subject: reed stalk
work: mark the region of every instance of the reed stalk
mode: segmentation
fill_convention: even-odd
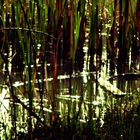
[[[132,103],[128,104],[131,106],[123,105],[123,100],[125,105],[131,101],[131,97],[127,98],[119,97],[115,100],[114,97],[108,95],[112,89],[106,88],[99,80],[101,73],[100,66],[98,66],[97,59],[100,65],[106,62],[102,62],[104,43],[104,39],[111,39],[108,46],[108,57],[111,61],[108,67],[113,71],[113,75],[116,71],[116,59],[118,60],[117,67],[117,73],[127,72],[131,70],[131,64],[138,67],[135,63],[139,61],[135,55],[139,56],[139,43],[137,40],[140,34],[139,23],[139,1],[137,0],[120,1],[114,0],[111,3],[106,0],[70,0],[49,0],[45,1],[41,0],[23,0],[17,1],[1,0],[0,7],[0,55],[3,59],[1,63],[5,63],[11,95],[13,102],[11,109],[13,125],[13,134],[16,138],[18,127],[17,121],[18,117],[16,103],[18,102],[28,113],[28,118],[26,118],[28,125],[28,138],[32,139],[33,132],[31,133],[35,123],[40,122],[44,127],[51,128],[50,135],[46,138],[51,139],[51,136],[55,138],[61,134],[62,138],[77,139],[81,138],[90,139],[91,137],[95,139],[109,139],[116,138],[120,139],[120,135],[127,132],[131,135],[129,135],[133,140],[133,137],[129,131],[133,129],[133,124],[128,124],[130,128],[125,128],[124,124],[129,122],[125,117],[127,113],[127,109],[133,105]],[[66,63],[68,66],[67,71],[69,75],[68,85],[67,87],[69,91],[62,93],[65,94],[69,94],[70,96],[69,100],[64,102],[67,109],[61,112],[64,117],[63,125],[67,127],[65,131],[57,115],[59,101],[56,98],[59,93],[59,84],[58,80],[59,68],[63,69]],[[11,76],[14,75],[14,66],[18,65],[13,63],[18,60],[16,59],[19,58],[18,62],[22,63],[23,68],[21,72],[24,72],[23,77],[28,84],[24,85],[27,92],[28,103],[26,105],[19,99],[14,90]],[[99,120],[92,120],[96,116],[95,111],[96,105],[92,104],[98,96],[100,87],[105,92],[105,100],[109,106],[106,111],[105,117],[106,121],[100,129]],[[88,82],[85,84],[80,77],[78,82],[73,80],[73,73],[79,74],[83,70],[84,56],[83,47],[87,44],[86,39],[88,39],[88,50],[87,59],[89,63],[89,70]],[[45,112],[45,106],[44,97],[49,96],[50,100],[47,104],[51,108],[50,126],[46,127],[46,122],[49,122],[48,113]],[[51,72],[53,80],[51,83],[52,90],[49,91],[48,82],[48,76],[51,77],[47,65],[48,61],[51,65]],[[124,90],[132,85],[128,82],[127,87],[123,81],[122,81],[117,83],[117,88]],[[35,92],[39,103],[39,111],[34,107],[34,102]],[[80,99],[77,101],[72,101],[72,95],[79,95]],[[109,32],[110,38],[102,35],[104,30]],[[80,122],[80,117],[84,117],[85,114],[85,122]],[[83,108],[87,108],[84,115],[82,116]],[[8,69],[12,61],[12,70]],[[136,119],[135,117],[130,119],[132,123]],[[89,103],[87,106],[85,99],[88,99]],[[113,84],[104,80],[108,84],[113,86]],[[39,92],[36,92],[36,87],[39,87]],[[11,57],[11,52],[14,59],[7,59]],[[99,116],[101,116],[102,108],[99,112]],[[139,104],[139,101],[135,101],[135,104]],[[109,13],[104,14],[106,9]],[[59,134],[56,135],[57,130],[59,130]],[[8,50],[10,46],[13,50]],[[4,56],[6,52],[8,56]],[[132,57],[128,57],[130,53]],[[41,67],[37,65],[41,63]],[[92,72],[96,72],[93,74],[89,74]],[[5,135],[6,139],[9,135]],[[87,37],[87,32],[89,33]]]

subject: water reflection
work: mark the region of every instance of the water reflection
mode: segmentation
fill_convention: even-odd
[[[117,75],[112,77],[108,80],[107,78],[101,76],[101,74],[97,76],[95,72],[91,73],[85,72],[81,72],[77,73],[73,73],[71,76],[67,74],[68,75],[58,75],[57,82],[58,87],[57,92],[58,94],[56,95],[57,101],[57,111],[61,113],[60,114],[61,118],[66,119],[65,117],[67,116],[69,104],[70,102],[70,116],[74,118],[77,114],[82,123],[83,122],[87,122],[89,118],[88,117],[89,108],[94,112],[93,116],[93,120],[94,119],[100,118],[100,120],[103,126],[104,115],[107,109],[111,107],[112,104],[115,104],[116,99],[112,97],[112,95],[123,96],[128,94],[133,94],[133,92],[139,92],[139,86],[140,88],[139,81],[140,77],[139,74],[127,74]],[[1,118],[5,118],[5,114],[10,120],[9,107],[11,103],[9,99],[9,88],[6,84],[5,88],[2,84],[1,89]],[[14,91],[18,97],[24,104],[28,106],[28,99],[26,99],[26,94],[24,97],[25,91],[24,86],[29,84],[28,83],[27,81],[19,81],[19,80],[13,82]],[[50,98],[52,91],[52,84],[53,78],[48,78],[48,79],[43,80],[48,82],[48,88],[44,96],[43,105],[44,103],[44,111],[47,113],[51,112],[51,106],[49,101],[47,100]],[[34,88],[34,92],[35,98],[34,103],[35,107],[37,113],[40,108],[40,91],[37,86],[39,85],[37,84],[36,83],[36,88]],[[19,104],[17,106],[18,110],[22,110],[26,110]],[[21,111],[18,111],[17,117],[18,115],[19,119],[20,120],[22,112],[20,115]],[[71,93],[70,93],[69,89],[70,79],[71,81]],[[7,123],[6,120],[3,122]],[[80,114],[79,112],[80,109]]]

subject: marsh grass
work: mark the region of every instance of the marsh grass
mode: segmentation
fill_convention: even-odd
[[[3,139],[20,139],[21,137],[25,139],[45,138],[52,139],[111,139],[134,138],[139,133],[135,130],[139,121],[139,95],[138,97],[139,88],[135,91],[135,95],[128,94],[126,97],[114,94],[113,97],[111,91],[98,81],[101,76],[102,68],[105,64],[110,77],[111,75],[132,72],[139,72],[139,25],[139,13],[135,10],[138,4],[136,0],[121,1],[94,0],[83,1],[73,0],[69,1],[65,0],[50,0],[46,1],[40,0],[22,0],[16,1],[2,0],[0,4],[0,57],[1,55],[0,65],[4,65],[4,71],[10,91],[11,105],[11,127],[7,128],[7,124],[1,127],[6,131],[10,130],[10,134],[3,133]],[[18,72],[24,86],[21,90],[23,98],[18,96],[18,87],[14,87]],[[133,88],[131,81],[126,84],[121,81],[117,83],[117,87],[123,91]],[[83,66],[85,63],[88,74],[82,79],[80,74],[77,78],[75,73],[83,72]],[[26,130],[21,132],[19,124],[20,120],[26,123]],[[106,94],[104,98],[105,103],[100,100],[100,103],[95,102],[97,98],[102,97],[102,91]],[[69,75],[68,79],[63,80],[59,77],[60,73]],[[18,114],[20,108],[17,104],[18,102],[25,113]],[[101,122],[101,118],[104,118],[104,126]],[[86,45],[87,52],[82,51]],[[58,105],[61,110],[59,115]],[[133,93],[133,91],[126,91],[129,93]],[[25,96],[28,100],[24,102]],[[83,82],[85,77],[87,82]],[[108,59],[111,59],[107,65]],[[104,56],[105,51],[108,53]],[[107,61],[103,59],[107,57]],[[35,99],[37,99],[37,107]],[[52,77],[52,80],[47,80]],[[134,132],[131,134],[131,129]],[[85,62],[86,54],[87,57]],[[59,102],[64,102],[63,104]]]

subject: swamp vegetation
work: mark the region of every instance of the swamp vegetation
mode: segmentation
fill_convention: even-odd
[[[140,0],[47,0],[0,0],[0,139],[3,140],[86,140],[137,140],[140,136]]]

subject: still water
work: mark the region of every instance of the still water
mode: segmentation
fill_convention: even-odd
[[[85,52],[83,67],[82,71],[76,70],[70,73],[70,69],[69,63],[58,66],[59,70],[56,82],[57,88],[55,91],[55,98],[52,97],[53,91],[53,81],[54,83],[53,76],[51,65],[51,63],[46,63],[45,68],[45,77],[43,80],[41,72],[38,72],[38,76],[32,79],[31,83],[33,94],[33,112],[36,112],[32,120],[33,126],[36,122],[36,115],[38,116],[41,120],[45,120],[48,125],[49,123],[49,118],[52,111],[52,103],[55,99],[55,110],[63,122],[67,122],[67,116],[70,116],[71,119],[77,117],[80,122],[85,123],[91,119],[90,115],[92,111],[92,119],[100,121],[100,127],[103,127],[105,123],[105,115],[109,112],[117,107],[117,111],[114,114],[118,113],[125,114],[123,113],[130,110],[134,107],[138,106],[140,98],[138,94],[140,91],[140,73],[132,73],[126,72],[118,75],[118,66],[116,63],[114,68],[111,69],[112,60],[107,60],[107,53],[105,47],[102,56],[101,62],[98,57],[95,56],[94,64],[99,68],[94,71],[89,71],[88,65],[87,47],[84,47],[84,54]],[[3,67],[3,72],[1,72],[0,91],[0,137],[4,139],[6,134],[6,137],[10,136],[11,130],[16,123],[17,132],[21,132],[28,133],[28,122],[27,122],[29,107],[29,101],[28,97],[29,91],[29,83],[27,74],[28,72],[28,66],[25,67],[23,72],[11,72],[11,65],[8,65],[9,75],[6,73],[5,64],[1,67]],[[12,96],[13,92],[18,99],[15,103]],[[136,66],[137,70],[140,70],[140,63],[138,63],[134,66]],[[14,119],[13,115],[16,115],[16,120]],[[129,63],[127,63],[129,68]],[[20,100],[20,102],[17,101]]]

